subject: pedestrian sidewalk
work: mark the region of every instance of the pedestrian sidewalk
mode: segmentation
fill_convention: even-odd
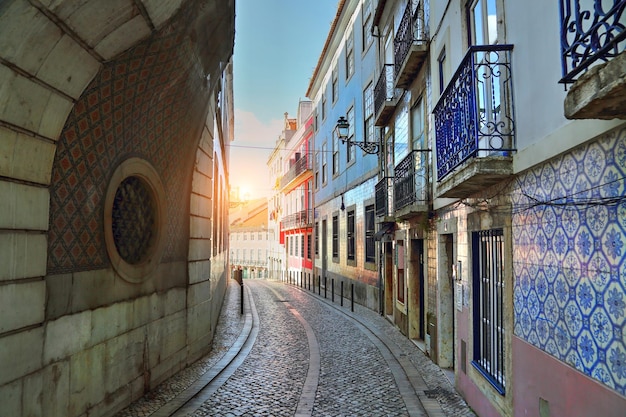
[[[443,371],[435,364],[411,341],[400,333],[398,329],[384,317],[373,311],[357,304],[354,305],[354,312],[350,311],[349,299],[344,299],[344,307],[340,306],[339,299],[334,303],[311,291],[294,287],[323,301],[355,319],[379,337],[384,338],[396,357],[410,361],[416,372],[412,379],[420,381],[417,388],[427,388],[417,394],[430,400],[437,401],[445,416],[454,417],[475,417],[475,415],[455,389]],[[211,352],[195,363],[167,380],[125,409],[116,414],[115,417],[143,417],[150,416],[193,384],[200,376],[209,371],[221,360],[238,338],[244,327],[244,317],[240,313],[240,289],[237,281],[229,280],[219,319],[216,328]],[[442,415],[438,412],[428,414],[433,417]]]

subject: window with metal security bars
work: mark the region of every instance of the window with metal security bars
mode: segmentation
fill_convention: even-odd
[[[503,396],[505,392],[505,329],[503,300],[504,296],[504,241],[502,228],[484,231],[474,232],[472,238],[472,248],[474,260],[473,269],[473,295],[474,315],[473,319],[474,341],[473,364]]]
[[[316,256],[319,256],[319,222],[316,222],[315,225],[314,237],[315,253]]]
[[[339,253],[339,233],[338,216],[333,216],[332,221],[332,256],[334,261],[338,261]]]
[[[300,255],[303,259],[304,258],[305,252],[305,242],[304,235],[301,235],[300,238]]]
[[[347,259],[351,261],[355,261],[355,210],[351,210],[347,212]]]
[[[311,247],[312,241],[311,234],[307,234],[307,245],[306,247],[307,259],[311,260]]]
[[[365,262],[374,263],[375,261],[375,240],[374,236],[375,232],[375,205],[369,205],[365,207]]]

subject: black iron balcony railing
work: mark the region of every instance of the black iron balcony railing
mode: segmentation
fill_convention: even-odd
[[[304,210],[288,215],[282,218],[281,225],[282,230],[287,230],[304,227],[310,227],[313,222],[313,210],[309,209],[310,210]]]
[[[579,75],[599,60],[607,61],[626,50],[626,23],[624,13],[626,6],[626,0],[560,0],[561,27],[562,83],[573,83]]]
[[[394,78],[395,76],[393,64],[385,64],[374,88],[374,114],[377,119],[383,110],[384,113],[384,107],[391,103],[395,103],[397,99],[401,94],[401,90],[394,87]],[[392,113],[394,109],[390,109]]]
[[[312,159],[310,155],[302,157],[295,162],[293,166],[291,166],[289,170],[286,174],[282,176],[280,184],[282,189],[286,187],[295,179],[300,175],[306,171],[312,169]]]
[[[394,76],[397,77],[401,70],[402,66],[410,51],[411,47],[416,44],[427,44],[427,36],[425,31],[424,16],[424,10],[421,1],[411,0],[408,3],[400,23],[398,27],[394,41]]]
[[[426,205],[429,200],[428,173],[428,160],[429,150],[414,150],[395,167],[394,192],[394,202],[395,210],[400,210],[405,207],[415,204]]]
[[[378,217],[386,217],[393,213],[393,177],[384,177],[375,185],[375,215]]]
[[[471,46],[434,109],[436,141],[437,179],[441,180],[453,170],[467,160],[471,158],[492,156],[496,155],[507,156],[515,150],[514,119],[511,62],[512,45],[491,45],[487,46]]]

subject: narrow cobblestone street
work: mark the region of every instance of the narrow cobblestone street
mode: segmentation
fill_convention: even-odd
[[[220,317],[211,354],[173,377],[117,415],[117,417],[182,415],[203,416],[291,416],[295,415],[332,416],[474,416],[438,367],[386,320],[374,312],[357,305],[353,314],[348,299],[341,308],[338,296],[335,302],[301,288],[270,281],[245,280],[245,317],[239,314],[239,288],[234,281],[230,282]],[[238,364],[230,374],[216,370],[236,348]],[[220,377],[218,382],[198,383],[204,377],[212,372]],[[313,393],[309,403],[306,396],[307,391]],[[244,339],[246,344],[239,346],[237,341]],[[173,403],[187,404],[179,407]]]

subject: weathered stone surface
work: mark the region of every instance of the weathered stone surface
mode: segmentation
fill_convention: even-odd
[[[64,316],[56,320],[51,321],[46,324],[46,331],[44,349],[44,363],[49,364],[56,361],[65,359],[73,355],[90,346],[91,338],[91,325],[92,311],[85,311],[77,314]]]
[[[108,35],[94,48],[104,58],[108,60],[126,50],[141,40],[148,37],[151,33],[151,29],[141,15],[138,15],[123,24]]]
[[[72,104],[69,100],[34,82],[18,74],[4,66],[0,66],[0,119],[51,139],[56,140],[71,109]]]
[[[0,234],[0,265],[4,266],[0,271],[0,281],[44,276],[46,269],[46,252],[47,248],[45,235],[41,234],[18,232],[12,233],[4,233]]]
[[[62,361],[47,366],[43,371],[43,387],[44,385],[42,405],[43,415],[47,417],[68,417],[70,385],[70,366],[68,361]]]
[[[130,382],[144,373],[144,359],[145,344],[144,329],[137,329],[119,336],[106,342],[106,346],[105,361],[106,363],[104,389],[108,392],[114,392],[120,387]]]
[[[2,364],[2,372],[0,372],[0,385],[15,380],[28,374],[40,368],[42,364],[41,362],[43,346],[43,328],[34,329],[13,334],[0,338],[0,364]]]
[[[55,149],[55,145],[25,134],[16,132],[0,126],[0,176],[23,180],[46,185],[50,183],[50,174],[54,157]]]
[[[134,324],[132,319],[133,315],[133,302],[122,302],[105,307],[99,308],[93,311],[92,316],[92,331],[91,344],[97,344],[118,336],[130,330]]]
[[[192,262],[189,263],[189,283],[194,284],[211,279],[210,278],[211,268],[211,263],[208,259],[204,261]]]
[[[45,280],[33,282],[11,284],[0,286],[0,316],[2,319],[0,322],[0,333],[6,332],[41,323],[44,319],[44,313],[46,294],[46,289]],[[28,300],[27,304],[24,300]]]
[[[158,28],[164,24],[167,20],[177,12],[184,0],[172,0],[168,1],[152,0],[143,0],[143,4],[147,11],[154,26]]]
[[[69,405],[69,415],[79,415],[85,412],[90,405],[99,403],[104,399],[106,392],[102,389],[104,385],[105,349],[105,344],[99,344],[89,349],[82,351],[77,354],[72,356],[70,360],[70,375],[69,382],[70,386]]]
[[[13,383],[2,386],[0,386],[0,416],[17,416],[22,415],[21,406],[22,389],[21,382],[18,381]]]
[[[565,116],[569,119],[626,119],[626,51],[622,53],[608,62],[591,68],[576,81],[569,89],[564,105]]]
[[[3,197],[0,200],[0,228],[13,229],[40,230],[45,230],[48,228],[49,204],[49,193],[47,189],[22,184],[0,181],[0,195]]]

